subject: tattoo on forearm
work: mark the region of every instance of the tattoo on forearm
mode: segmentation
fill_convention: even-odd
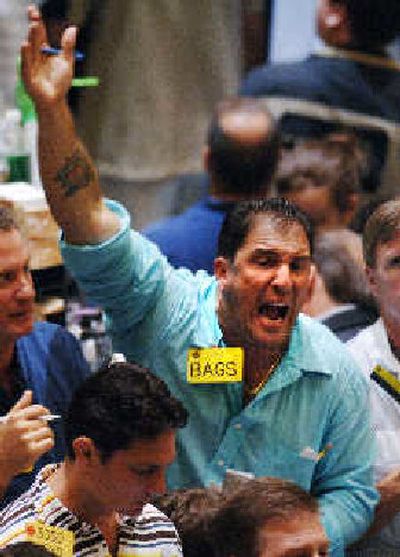
[[[88,163],[85,156],[77,149],[66,161],[65,165],[57,172],[56,179],[60,182],[66,197],[70,197],[80,190],[88,186],[95,176],[93,170]]]

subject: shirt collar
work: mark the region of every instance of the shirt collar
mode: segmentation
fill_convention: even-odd
[[[299,314],[292,332],[290,339],[288,352],[283,361],[289,366],[294,366],[299,369],[301,373],[306,374],[332,375],[332,371],[326,367],[326,354],[324,351],[323,346],[318,343],[318,331],[313,327],[306,326],[312,323],[313,319],[303,314]]]
[[[317,50],[316,55],[321,56],[335,58],[340,58],[372,66],[400,71],[400,66],[399,62],[387,56],[360,51],[327,46],[324,46]]]

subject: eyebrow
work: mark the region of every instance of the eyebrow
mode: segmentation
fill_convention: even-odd
[[[263,255],[268,255],[266,254],[280,256],[287,253],[286,251],[282,249],[282,250],[275,248],[255,248],[253,252],[252,252],[254,256]],[[293,257],[298,257],[311,259],[311,254],[309,253],[294,252],[291,254],[289,254]]]

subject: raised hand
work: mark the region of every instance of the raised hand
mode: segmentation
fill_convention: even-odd
[[[32,404],[32,391],[25,392],[0,423],[0,484],[7,483],[17,474],[29,471],[40,456],[49,450],[54,446],[54,434],[42,417],[50,413],[44,406]]]
[[[56,104],[65,97],[71,85],[74,68],[74,52],[77,29],[73,27],[69,27],[64,31],[61,42],[61,53],[57,55],[49,55],[42,52],[41,48],[48,45],[45,26],[36,7],[30,6],[27,10],[30,24],[27,41],[22,44],[21,51],[22,75],[26,89],[33,99],[36,105],[50,106]]]

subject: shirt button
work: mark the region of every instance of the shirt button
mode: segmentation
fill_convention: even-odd
[[[241,423],[238,423],[234,425],[234,427],[236,430],[240,430],[242,427]]]
[[[223,460],[219,460],[218,463],[219,466],[223,467],[224,465],[224,461]]]

